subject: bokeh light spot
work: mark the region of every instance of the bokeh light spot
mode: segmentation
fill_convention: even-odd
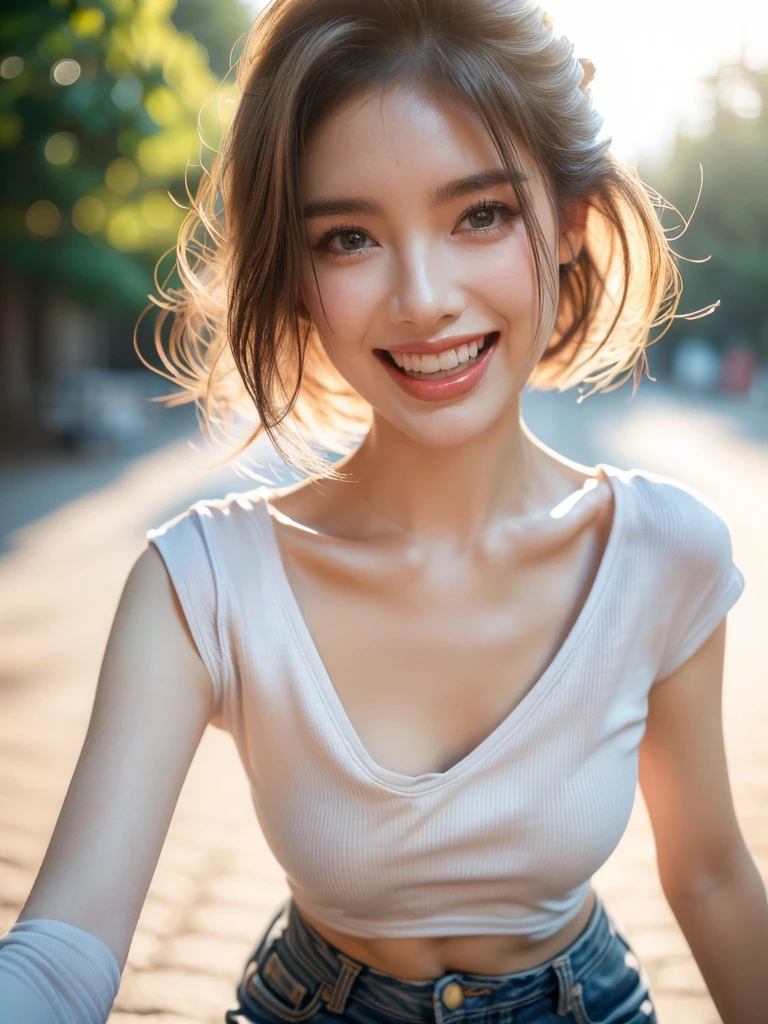
[[[730,99],[730,104],[732,109],[737,116],[744,119],[755,119],[760,117],[762,110],[762,98],[760,94],[757,90],[746,85],[735,88]]]
[[[147,174],[159,176],[165,174],[167,167],[167,152],[162,144],[157,142],[155,137],[151,137],[141,140],[137,150],[137,159],[141,167]]]
[[[54,165],[66,166],[70,164],[77,158],[79,150],[79,144],[76,136],[68,132],[59,132],[50,136],[45,145],[44,151],[46,159]]]
[[[140,217],[134,209],[124,208],[115,213],[109,220],[106,231],[107,240],[116,249],[126,252],[134,252],[141,248],[144,240],[144,234]]]
[[[76,229],[84,234],[91,234],[100,230],[104,225],[106,218],[106,206],[97,196],[83,196],[75,204],[72,211],[72,221]]]
[[[0,77],[7,79],[12,79],[18,76],[22,71],[24,67],[24,62],[22,58],[18,56],[11,56],[4,59],[0,64]]]
[[[77,61],[69,58],[65,58],[55,63],[51,72],[51,76],[56,83],[63,86],[71,85],[80,77],[81,71],[81,67]]]
[[[142,97],[143,89],[140,81],[134,77],[129,75],[123,75],[118,78],[110,93],[113,103],[120,109],[126,111],[134,109],[139,103]]]
[[[53,236],[59,229],[61,222],[61,215],[55,204],[47,200],[39,200],[29,207],[26,214],[26,224],[30,232],[40,237],[45,238]]]
[[[172,201],[167,194],[159,190],[155,190],[145,195],[141,201],[141,211],[144,219],[148,226],[157,231],[164,231],[173,226],[176,220],[176,208]]]
[[[196,154],[199,149],[199,138],[196,126],[180,124],[155,135],[142,139],[137,148],[136,155],[138,163],[147,174],[158,177],[164,177],[171,174],[183,171],[191,154]]]
[[[70,15],[69,22],[75,34],[82,38],[91,38],[99,35],[103,30],[105,23],[105,15],[103,11],[97,8],[84,8],[86,9],[76,10]]]
[[[136,186],[139,180],[139,171],[135,164],[127,158],[119,157],[110,163],[105,173],[105,182],[111,191],[121,195],[129,194]]]
[[[180,119],[183,113],[183,109],[178,99],[171,90],[164,86],[160,86],[149,93],[146,97],[144,103],[146,110],[154,122],[161,127],[165,127]]]

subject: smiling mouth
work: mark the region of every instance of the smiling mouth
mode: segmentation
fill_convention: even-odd
[[[482,347],[476,355],[450,369],[441,369],[434,372],[424,372],[408,370],[396,363],[391,353],[383,349],[374,350],[377,356],[387,362],[397,371],[403,375],[412,379],[436,381],[446,377],[457,375],[472,367],[485,351],[498,340],[499,332],[495,331],[488,334],[484,337]]]

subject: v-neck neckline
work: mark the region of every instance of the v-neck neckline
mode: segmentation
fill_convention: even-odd
[[[294,633],[299,649],[306,659],[312,679],[327,708],[331,720],[358,764],[379,786],[403,795],[419,795],[437,790],[454,782],[488,759],[522,724],[540,702],[568,664],[599,606],[606,589],[620,544],[623,510],[623,496],[615,481],[618,471],[604,462],[595,467],[603,470],[614,497],[611,529],[593,583],[574,624],[548,666],[522,698],[493,730],[465,756],[445,771],[409,775],[381,766],[367,751],[344,708],[315,643],[287,576],[274,526],[273,513],[280,515],[278,510],[271,511],[267,499],[270,488],[263,486],[255,489],[255,502],[266,528],[267,548],[279,603]]]

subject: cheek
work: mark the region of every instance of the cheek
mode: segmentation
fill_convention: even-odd
[[[303,298],[318,333],[326,347],[340,347],[346,339],[360,338],[370,321],[378,296],[369,275],[365,275],[364,268],[346,267],[326,267],[316,261],[317,281],[309,264],[302,274]]]
[[[518,243],[505,247],[498,247],[495,251],[484,254],[482,259],[478,259],[473,273],[474,281],[473,292],[480,295],[488,309],[496,312],[511,325],[523,330],[534,329],[537,321],[537,299],[535,269],[532,255],[526,245]]]
[[[370,322],[361,308],[358,288],[351,284],[348,275],[329,273],[318,265],[316,285],[310,264],[308,272],[302,275],[302,299],[307,308],[317,337],[329,360],[340,374],[350,383],[354,384],[353,378],[358,377],[360,360],[357,356],[361,346],[361,339],[366,337],[366,324]]]
[[[502,298],[510,322],[514,321],[533,337],[539,324],[539,303],[536,268],[533,251],[525,235],[522,243],[509,250],[505,257],[488,267],[488,280]],[[542,293],[542,321],[553,325],[559,299],[559,277],[556,252],[552,248],[551,240],[547,238],[544,249],[540,256],[541,264],[539,271]]]

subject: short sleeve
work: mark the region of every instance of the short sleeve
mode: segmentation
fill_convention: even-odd
[[[219,728],[224,728],[222,721],[224,696],[228,671],[228,646],[226,639],[227,604],[223,573],[220,565],[214,536],[215,510],[200,502],[160,526],[147,531],[146,537],[158,550],[164,562],[178,597],[199,654],[210,676],[214,691],[214,711],[210,723]]]
[[[675,598],[670,610],[666,641],[656,676],[656,681],[668,676],[688,660],[712,633],[742,594],[745,584],[744,576],[733,559],[730,531],[717,506],[687,490],[683,515],[678,522],[681,549],[672,560],[666,584],[673,590]]]

